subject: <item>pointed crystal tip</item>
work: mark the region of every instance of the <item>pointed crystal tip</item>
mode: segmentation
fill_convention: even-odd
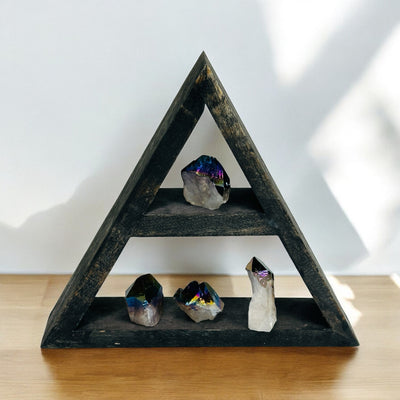
[[[257,257],[253,257],[247,265],[246,268],[247,271],[252,272],[254,276],[255,276],[262,286],[266,286],[267,282],[272,280],[273,282],[274,278],[274,275],[272,271],[259,259]]]

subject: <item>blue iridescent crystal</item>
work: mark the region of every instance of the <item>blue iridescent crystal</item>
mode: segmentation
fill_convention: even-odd
[[[147,326],[155,326],[159,321],[161,316],[163,301],[163,294],[162,287],[156,279],[150,274],[148,274],[139,276],[131,286],[126,290],[125,295],[129,317],[131,321],[137,324]]]
[[[175,293],[174,298],[180,309],[184,311],[193,321],[198,322],[205,320],[213,320],[223,309],[225,305],[213,288],[206,282],[199,283],[196,281],[192,281],[183,289],[179,288]]]
[[[183,194],[186,200],[191,204],[213,210],[217,209],[223,204],[227,202],[230,194],[230,179],[223,167],[216,158],[206,155],[202,155],[182,169],[181,174],[184,184]]]

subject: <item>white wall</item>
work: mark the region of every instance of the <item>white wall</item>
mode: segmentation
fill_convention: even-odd
[[[301,228],[325,271],[338,274],[379,274],[399,271],[400,225],[400,1],[344,0],[331,3],[316,1],[204,1],[200,3],[187,1],[72,1],[64,2],[3,0],[0,4],[0,189],[0,273],[69,273],[74,270],[152,136],[187,74],[202,50],[206,52]],[[206,272],[241,274],[251,256],[258,255],[277,273],[296,273],[277,238],[167,238],[131,240],[112,271],[117,273]],[[216,155],[230,175],[233,186],[248,185],[208,112],[203,116],[167,178],[164,186],[181,186],[179,171],[187,162],[204,153]]]

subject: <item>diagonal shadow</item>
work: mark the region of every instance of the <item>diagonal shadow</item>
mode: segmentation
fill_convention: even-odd
[[[314,131],[362,73],[398,20],[400,13],[400,5],[393,0],[384,7],[377,1],[368,1],[334,34],[314,64],[297,85],[288,89],[281,86],[273,72],[272,54],[257,1],[241,11],[241,18],[252,23],[252,31],[248,32],[235,29],[228,33],[234,36],[215,41],[215,30],[202,30],[203,40],[192,47],[185,58],[186,72],[204,47],[240,114],[243,108],[243,120],[289,205],[322,265],[334,272],[346,267],[365,253],[365,248],[355,230],[325,183],[318,168],[307,153],[306,146]],[[151,108],[153,104],[148,95],[149,106],[143,117],[134,119],[134,130],[130,125],[114,142],[101,167],[89,178],[81,183],[69,201],[32,216],[18,230],[0,224],[1,259],[3,264],[22,272],[70,272],[79,261],[124,183],[121,173],[127,178],[135,163],[131,161],[133,149],[144,148],[152,132],[141,135],[137,133],[148,132],[148,116],[155,118]],[[163,10],[155,10],[152,21],[168,33],[161,38],[157,48],[159,60],[168,59],[171,47],[167,45],[171,34],[177,34],[179,30],[166,21]],[[221,23],[220,15],[226,15],[228,3],[221,2],[213,5],[215,14],[199,14],[200,21],[216,27]],[[176,90],[175,81],[182,82],[186,75],[178,65],[183,62],[179,57],[175,60],[176,72],[169,64],[165,74],[175,82],[168,90]],[[157,92],[157,103],[168,105],[171,100],[171,92]],[[165,87],[166,76],[151,76],[152,88]],[[231,60],[232,70],[219,72],[218,63],[220,59]],[[169,12],[179,14],[179,5],[171,4]],[[146,21],[136,29],[146,29]],[[212,129],[204,135],[215,133]]]

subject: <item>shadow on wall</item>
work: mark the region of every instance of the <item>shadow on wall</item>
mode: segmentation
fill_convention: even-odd
[[[152,82],[153,88],[171,83],[166,90],[159,92],[148,106],[149,111],[116,137],[100,168],[88,179],[82,182],[68,202],[32,216],[17,230],[0,224],[1,264],[20,272],[72,272],[89,245],[137,161],[132,159],[132,153],[145,147],[154,132],[149,130],[148,117],[155,118],[151,107],[160,109],[160,104],[165,105],[165,110],[172,100],[170,93],[174,95],[201,51],[205,50],[249,131],[265,162],[322,266],[332,272],[344,272],[350,264],[364,255],[366,251],[358,235],[325,183],[320,171],[307,153],[307,144],[319,125],[360,76],[396,23],[400,14],[400,5],[394,2],[383,8],[379,1],[370,1],[362,4],[357,12],[334,34],[312,66],[294,87],[282,87],[274,73],[271,49],[258,3],[241,9],[239,17],[253,27],[251,31],[238,29],[236,20],[230,25],[229,18],[221,23],[221,16],[238,10],[224,2],[213,4],[213,13],[198,14],[195,10],[185,10],[185,18],[197,20],[189,37],[196,40],[175,57],[171,57],[171,37],[182,34],[160,10],[152,16],[152,22],[165,35],[158,44],[148,44],[165,72],[164,76],[142,78]],[[200,133],[207,137],[199,153],[213,152],[215,128],[208,121],[209,130]],[[179,248],[163,247],[166,255],[179,252]],[[179,15],[179,10],[174,10],[174,5],[169,5],[168,15]],[[180,183],[180,177],[168,178],[170,185]],[[120,265],[120,272],[133,272],[129,267]],[[265,248],[265,239],[257,239],[261,250]],[[135,29],[147,29],[146,22]],[[229,29],[226,35],[221,31],[224,27]],[[142,62],[152,62],[150,56]],[[229,65],[221,70],[220,65]]]

